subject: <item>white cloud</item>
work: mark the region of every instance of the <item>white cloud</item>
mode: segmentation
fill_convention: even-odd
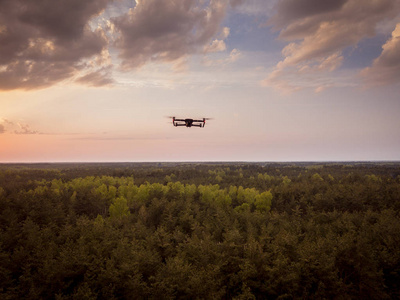
[[[400,82],[400,22],[393,31],[391,37],[382,47],[383,50],[380,56],[374,60],[372,66],[362,70],[361,74],[366,82],[370,85],[382,85],[398,83]]]
[[[223,58],[220,57],[216,59],[210,56],[205,56],[202,61],[202,64],[209,67],[212,66],[226,66],[233,63],[237,61],[241,56],[242,55],[240,51],[236,49],[233,49],[229,54],[228,56],[224,56]]]
[[[204,47],[204,52],[207,53],[217,52],[221,52],[226,50],[226,45],[224,41],[222,40],[214,40],[211,44]]]
[[[311,86],[319,91],[328,86],[335,86],[334,82],[321,86],[315,86],[315,80],[324,76],[331,77],[331,73],[339,68],[343,60],[343,50],[347,47],[356,45],[364,38],[376,35],[376,29],[380,22],[395,18],[400,12],[400,2],[396,0],[339,0],[320,1],[314,0],[282,0],[276,4],[276,14],[267,23],[280,31],[279,38],[290,42],[282,51],[283,59],[277,64],[275,68],[263,82],[264,85],[291,91]]]
[[[228,27],[224,27],[219,36],[220,36],[220,39],[216,39],[212,41],[212,43],[205,46],[203,51],[206,53],[221,52],[226,50],[226,45],[224,41],[229,35],[230,34],[230,30]]]

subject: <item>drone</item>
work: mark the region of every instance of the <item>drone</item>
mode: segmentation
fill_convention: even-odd
[[[206,121],[206,120],[210,120],[212,118],[204,118],[201,120],[197,120],[188,118],[184,119],[178,119],[174,117],[170,117],[172,118],[173,125],[176,127],[180,126],[193,127],[197,127],[204,128]],[[184,122],[185,123],[180,123],[180,122]]]

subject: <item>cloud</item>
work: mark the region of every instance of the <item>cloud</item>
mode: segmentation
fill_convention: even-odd
[[[343,60],[343,58],[338,51],[327,57],[323,57],[310,62],[310,61],[293,64],[285,64],[285,62],[280,62],[268,76],[260,83],[264,86],[268,86],[273,87],[285,94],[289,94],[303,89],[304,88],[310,88],[315,90],[315,92],[320,92],[330,87],[337,86],[349,86],[349,83],[342,80],[337,79],[338,76],[333,76],[331,73],[339,67]],[[329,75],[321,76],[321,73],[329,73]],[[343,73],[339,75],[343,78]]]
[[[237,10],[236,11],[240,13],[258,17],[261,16],[261,17],[270,16],[272,11],[273,6],[276,1],[254,0],[230,0],[230,6]]]
[[[12,134],[44,134],[40,132],[39,131],[31,129],[30,125],[22,123],[10,121],[10,120],[0,118],[0,133],[7,133],[5,132]]]
[[[224,41],[229,35],[230,34],[230,30],[228,27],[224,27],[220,35],[220,38],[222,39],[217,39],[213,40],[211,44],[206,45],[203,50],[204,53],[210,53],[217,52],[221,52],[226,50],[226,45]]]
[[[17,123],[19,130],[15,130],[14,133],[17,134],[39,134],[39,132],[35,130],[32,130],[28,124],[23,124]]]
[[[97,56],[101,56],[103,51],[108,45],[108,41],[104,31],[100,28],[92,30],[88,23],[91,18],[100,14],[112,0],[60,0],[56,1],[46,0],[25,1],[21,0],[2,0],[0,6],[0,90],[25,89],[34,89],[47,87],[74,76],[90,66],[84,64],[84,60],[89,60]]]
[[[241,56],[242,55],[240,51],[236,49],[233,49],[229,54],[228,56],[218,59],[212,59],[211,57],[207,56],[204,57],[202,61],[202,64],[208,67],[215,66],[225,66],[233,63],[237,61]]]
[[[391,37],[382,47],[383,50],[380,56],[374,60],[372,66],[364,69],[361,73],[366,83],[373,85],[384,85],[398,83],[400,82],[400,22],[393,31]]]
[[[220,25],[225,15],[228,3],[226,0],[197,1],[193,0],[167,0],[163,1],[153,0],[145,1],[136,1],[137,5],[124,15],[112,19],[116,30],[121,34],[114,44],[119,51],[119,56],[122,60],[122,69],[127,70],[139,67],[150,61],[171,62],[191,54],[202,52],[205,47],[207,51],[220,51],[226,45],[221,41],[211,42],[220,29]]]
[[[318,0],[282,0],[277,3],[275,9],[276,9],[276,13],[270,21],[275,26],[281,29],[289,25],[296,20],[303,19],[325,13],[329,13],[334,12],[340,10],[347,0],[326,0],[322,1]]]
[[[6,129],[14,125],[14,123],[6,119],[0,118],[0,134],[6,133],[8,130]]]
[[[161,62],[173,62],[176,68],[181,70],[185,68],[184,63],[191,54],[217,52],[226,50],[225,40],[229,33],[229,28],[224,28],[221,33],[221,24],[229,7],[236,7],[242,4],[243,0],[156,0],[136,1],[136,5],[122,1],[120,5],[113,0],[36,0],[32,1],[18,0],[1,0],[0,5],[0,91],[18,89],[28,90],[46,88],[68,79],[78,83],[93,86],[109,85],[113,83],[112,74],[113,63],[109,51],[117,49],[123,70],[131,70],[152,61]]]
[[[204,47],[204,52],[207,53],[217,52],[221,52],[226,50],[226,45],[224,41],[223,40],[219,40],[215,39],[211,44]]]
[[[306,81],[301,83],[294,80],[306,72],[311,80],[328,74],[339,68],[343,59],[343,51],[346,47],[354,46],[364,38],[376,35],[376,29],[380,23],[386,20],[395,18],[400,13],[400,2],[396,0],[331,0],[327,1],[307,0],[282,0],[277,3],[275,7],[276,14],[270,18],[267,24],[279,31],[279,38],[291,42],[282,50],[283,60],[278,63],[275,68],[263,82],[264,85],[273,86],[279,88],[286,88],[291,85],[294,89],[300,89],[307,86]]]
[[[12,125],[15,124],[11,121],[10,121],[7,119],[0,118],[0,120],[1,122],[6,124],[8,125]]]
[[[95,87],[111,85],[115,82],[113,78],[112,80],[111,73],[111,68],[103,68],[96,71],[91,72],[81,77],[76,80],[77,83]]]
[[[230,4],[232,7],[236,7],[241,5],[246,1],[242,0],[230,0]]]

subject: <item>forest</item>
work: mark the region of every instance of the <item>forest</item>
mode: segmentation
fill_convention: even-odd
[[[400,162],[269,163],[263,162],[189,163],[65,163],[43,164],[0,164],[0,299],[320,299],[400,299]]]

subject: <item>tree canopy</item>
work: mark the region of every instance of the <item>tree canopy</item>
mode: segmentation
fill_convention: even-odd
[[[369,298],[386,299],[400,298],[398,284],[400,277],[400,163],[335,163],[327,164],[305,163],[192,163],[140,163],[134,164],[60,164],[38,165],[0,165],[0,299],[92,299],[109,298],[160,299],[191,298],[200,299]]]

